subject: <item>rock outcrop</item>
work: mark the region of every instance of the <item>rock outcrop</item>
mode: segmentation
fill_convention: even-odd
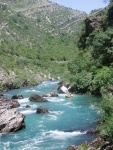
[[[16,111],[16,109],[13,109],[19,107],[20,105],[17,101],[5,98],[2,95],[0,98],[0,133],[4,133],[17,131],[23,128],[25,128],[25,126],[24,119],[26,117],[22,114]]]
[[[32,94],[29,99],[30,101],[35,102],[48,102],[48,100],[37,94]]]
[[[68,94],[69,92],[68,88],[69,90],[70,87],[69,86],[70,84],[69,83],[64,81],[61,81],[58,83],[59,87],[58,86],[57,90],[59,93],[64,93]]]
[[[41,107],[37,108],[36,113],[38,114],[42,114],[49,113],[48,109],[44,108],[46,107],[40,106]]]

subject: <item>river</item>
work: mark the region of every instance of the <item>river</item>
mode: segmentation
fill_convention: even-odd
[[[93,135],[88,135],[87,136],[86,131],[94,127],[95,127],[97,119],[98,119],[100,115],[97,109],[96,104],[100,101],[96,98],[91,96],[83,95],[79,95],[75,94],[71,99],[65,97],[65,94],[58,94],[58,97],[48,97],[49,102],[43,103],[30,102],[28,99],[29,98],[31,94],[35,93],[40,95],[51,92],[54,89],[58,87],[58,81],[44,81],[44,82],[37,86],[32,87],[13,90],[4,93],[5,96],[10,98],[15,94],[20,94],[24,96],[24,99],[22,99],[18,100],[21,105],[17,110],[24,114],[26,116],[25,120],[26,126],[26,128],[17,132],[13,133],[4,134],[0,134],[0,150],[65,150],[71,145],[76,144],[76,145],[80,144],[85,141],[90,141],[96,137]],[[36,114],[36,110],[39,106],[43,106],[47,108],[50,112],[47,114]],[[30,108],[25,108],[26,105],[30,105]]]

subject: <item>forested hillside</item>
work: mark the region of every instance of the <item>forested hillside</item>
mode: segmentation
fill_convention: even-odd
[[[100,122],[99,128],[101,135],[102,138],[106,141],[111,141],[109,142],[108,143],[109,147],[103,149],[113,149],[113,2],[111,1],[110,0],[109,6],[104,9],[96,11],[87,17],[83,22],[83,26],[81,32],[81,34],[78,41],[78,45],[79,49],[77,54],[76,52],[76,56],[75,60],[70,63],[69,64],[69,68],[71,75],[71,82],[73,87],[72,90],[77,93],[87,93],[99,96],[102,98],[102,102],[100,107],[100,111],[102,116],[102,118]]]
[[[0,67],[0,71],[1,91],[4,84],[4,86],[8,84],[13,86],[12,88],[20,86],[21,82],[25,80],[31,82],[28,84],[35,84],[41,80],[53,77],[57,78],[59,76],[63,78],[67,76],[69,72],[67,68],[67,64],[70,60],[74,59],[76,49],[77,51],[76,40],[77,37],[76,32],[79,27],[79,20],[86,16],[86,14],[77,10],[74,10],[58,5],[47,0],[15,0],[17,1],[9,0],[11,1],[5,0],[1,0],[0,5]]]

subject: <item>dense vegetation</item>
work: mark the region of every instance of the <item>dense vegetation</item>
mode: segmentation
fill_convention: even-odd
[[[69,64],[69,69],[71,73],[71,82],[73,87],[73,91],[77,93],[77,92],[82,93],[89,93],[103,97],[102,98],[101,108],[100,106],[102,116],[101,123],[99,127],[101,134],[104,138],[105,139],[113,142],[113,2],[111,1],[109,5],[106,9],[102,10],[100,10],[91,15],[84,20],[82,29],[80,37],[78,41],[78,45],[79,49],[77,52],[75,60],[70,63]]]

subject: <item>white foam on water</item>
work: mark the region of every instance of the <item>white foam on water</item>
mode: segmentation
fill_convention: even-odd
[[[70,100],[69,102],[62,104],[65,105],[70,105],[71,104]]]
[[[92,104],[92,105],[89,106],[89,108],[93,109],[91,110],[96,110],[96,106]]]
[[[29,106],[33,109],[37,109],[37,105],[35,104]]]
[[[3,144],[3,147],[4,149],[3,150],[8,150],[8,148],[10,147],[10,142],[8,141],[8,142],[1,143]],[[2,149],[1,150],[2,150]]]
[[[53,102],[57,103],[65,101],[66,100],[62,98],[52,97],[48,97],[50,98],[46,98],[51,102]]]
[[[41,128],[45,127],[43,124],[39,124],[38,127]]]
[[[57,120],[59,118],[55,115],[48,114],[50,115],[48,115],[50,118],[50,120]],[[48,117],[48,119],[49,119],[49,118]]]
[[[56,130],[52,131],[54,130],[51,130],[45,134],[55,139],[65,139],[76,136],[81,135],[87,133],[85,132],[76,131],[72,132],[65,132]]]
[[[65,112],[63,111],[48,111],[52,114],[59,115],[61,115]]]
[[[74,106],[69,106],[69,108],[76,109],[78,107]]]
[[[36,113],[36,110],[24,110],[20,111],[22,114],[32,114]]]
[[[25,99],[20,99],[18,100],[20,104],[29,102],[28,98],[23,98]]]
[[[61,97],[66,97],[66,94],[57,94]]]
[[[38,145],[44,142],[42,138],[41,139],[36,137],[34,138],[25,140],[17,142],[4,142],[3,145],[3,150],[10,150],[10,145],[15,145],[15,147],[16,145],[15,150],[21,150],[19,149],[26,150],[30,150],[28,149],[35,150],[40,150],[42,149],[38,147]],[[0,150],[2,150],[1,148]]]
[[[101,113],[98,109],[97,114],[101,114]]]

